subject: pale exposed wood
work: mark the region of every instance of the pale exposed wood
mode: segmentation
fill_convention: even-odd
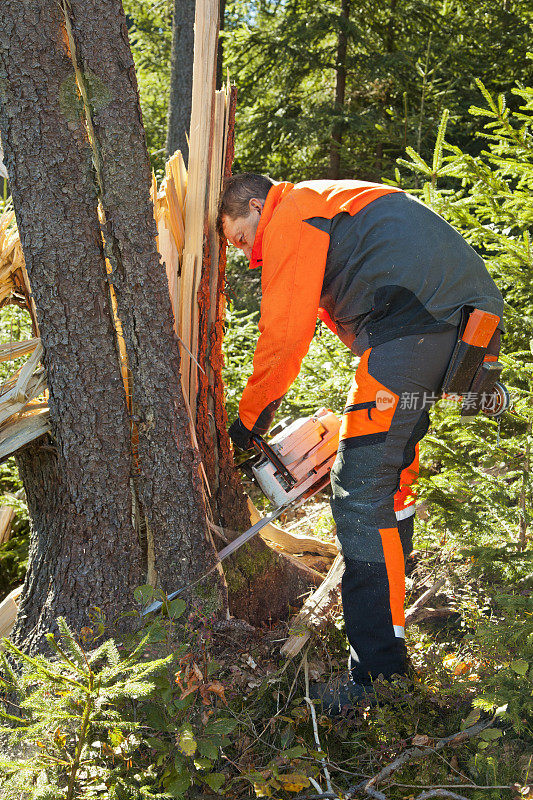
[[[40,342],[39,337],[26,340],[18,341],[13,341],[0,345],[0,362],[3,362],[16,359],[34,351],[36,347]]]
[[[0,430],[13,421],[16,417],[30,402],[44,393],[46,389],[46,379],[44,374],[44,370],[40,369],[38,373],[31,376],[25,386],[23,395],[19,394],[18,398],[13,396],[17,391],[16,385],[6,394],[0,395]]]
[[[24,409],[28,403],[43,393],[46,389],[46,380],[43,368],[38,364],[43,352],[42,346],[39,341],[30,357],[22,367],[14,373],[11,377],[2,387],[0,393],[0,430],[12,418]]]
[[[317,586],[321,585],[324,580],[324,575],[307,564],[303,560],[288,553],[276,551],[281,558],[289,561],[296,566],[297,566],[300,571],[303,571],[313,584]]]
[[[197,0],[195,18],[195,32],[191,121],[189,143],[189,162],[184,256],[182,269],[181,312],[180,324],[181,338],[194,356],[197,352],[198,340],[198,311],[197,296],[201,275],[201,270],[210,160],[211,135],[213,126],[213,114],[218,36],[219,5],[217,0]],[[183,380],[189,387],[188,397],[194,419],[196,411],[197,373],[190,358],[184,357],[183,362]]]
[[[11,526],[15,513],[13,507],[5,505],[0,507],[0,545],[8,541],[11,536]]]
[[[322,623],[325,613],[335,600],[344,569],[344,560],[340,552],[336,557],[325,579],[316,591],[306,599],[300,612],[291,623],[291,629],[295,632],[287,640],[281,649],[282,654],[290,658],[298,654],[311,636],[312,629],[317,627]]]
[[[18,600],[22,591],[22,585],[13,590],[0,604],[0,638],[9,636],[14,624],[18,609]]]
[[[30,410],[23,413],[16,421],[4,427],[0,432],[0,461],[9,456],[30,442],[43,435],[49,431],[49,411],[47,406],[32,410],[30,405]]]
[[[338,554],[338,548],[334,543],[322,541],[316,537],[300,535],[288,532],[274,523],[270,523],[262,530],[260,535],[265,539],[273,542],[282,547],[285,552],[296,554],[307,552],[311,553],[315,553],[333,558]],[[248,504],[251,520],[251,524],[255,524],[262,516],[259,512],[250,498],[248,498]]]
[[[411,624],[415,622],[419,616],[421,610],[432,597],[444,586],[446,579],[444,578],[440,578],[427,590],[406,610],[405,619],[406,624]]]
[[[174,329],[179,336],[179,331],[177,327],[179,308],[179,272],[180,262],[179,255],[171,229],[168,214],[163,212],[159,217],[157,222],[158,228],[158,249],[165,267],[169,284],[169,289],[174,317]],[[183,364],[183,352],[180,357]]]
[[[31,289],[28,276],[26,271],[24,258],[13,210],[8,207],[0,216],[0,307],[14,298],[24,298],[31,317],[35,335],[38,335],[38,327],[36,319],[35,306],[31,293]]]

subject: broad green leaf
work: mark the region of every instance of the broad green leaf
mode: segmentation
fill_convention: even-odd
[[[521,676],[525,677],[529,669],[529,665],[527,661],[523,659],[519,659],[510,663],[510,667],[513,671]]]
[[[156,737],[150,737],[145,740],[147,745],[151,748],[160,752],[168,752],[168,745]]]
[[[481,716],[481,712],[479,708],[473,708],[468,715],[461,726],[463,730],[464,729],[470,727],[478,722]]]
[[[301,745],[297,745],[285,751],[280,754],[283,758],[288,759],[297,758],[307,753],[307,748]]]
[[[196,758],[193,763],[197,770],[203,770],[210,769],[213,764],[212,760],[208,758]]]
[[[178,747],[184,755],[193,756],[197,749],[197,743],[194,737],[194,734],[190,725],[183,725],[179,733],[178,740]]]
[[[168,616],[173,619],[179,618],[184,612],[186,608],[186,604],[184,600],[180,598],[176,598],[167,604]]]
[[[493,728],[488,728],[480,733],[480,738],[487,742],[496,740],[502,736],[502,730]]]
[[[217,773],[213,772],[206,775],[202,776],[202,778],[210,787],[212,789],[217,792],[219,791],[225,782],[226,779],[224,773]]]
[[[179,798],[183,797],[185,793],[190,786],[192,782],[190,775],[186,772],[182,772],[179,776],[175,778],[165,787],[165,791],[173,797],[175,798]]]
[[[154,595],[154,587],[147,585],[143,585],[138,587],[134,589],[134,600],[142,605],[148,605],[151,601]]]
[[[220,718],[220,719],[209,722],[204,729],[204,733],[211,736],[229,734],[234,731],[238,724],[236,720],[229,718]]]
[[[216,760],[218,753],[218,747],[213,743],[209,741],[203,740],[199,740],[197,743],[199,753],[203,756],[212,760]]]

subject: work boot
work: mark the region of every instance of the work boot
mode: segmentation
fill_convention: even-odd
[[[363,684],[354,682],[349,673],[345,673],[327,682],[317,682],[310,685],[309,690],[309,696],[311,700],[320,700],[322,705],[322,712],[331,717],[337,717],[359,705],[375,705],[378,701],[372,684]]]

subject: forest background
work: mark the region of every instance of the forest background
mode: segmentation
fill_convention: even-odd
[[[238,0],[223,5],[222,65],[238,88],[235,171],[267,172],[276,180],[303,180],[330,176],[396,183],[419,196],[455,225],[482,256],[505,296],[507,332],[503,345],[504,379],[513,393],[513,411],[498,424],[483,418],[461,427],[457,409],[447,405],[434,411],[431,430],[422,447],[421,516],[417,524],[417,549],[433,572],[445,575],[453,590],[456,615],[445,627],[414,629],[411,645],[414,661],[430,690],[457,698],[456,712],[465,714],[464,699],[476,709],[498,712],[499,725],[469,751],[468,776],[483,784],[516,784],[517,797],[531,781],[533,614],[531,599],[531,574],[533,369],[532,364],[533,316],[532,310],[533,262],[529,232],[533,218],[532,68],[530,48],[533,12],[529,1],[508,0],[498,3],[469,0],[389,0],[381,4],[348,0],[319,4],[304,0],[246,2]],[[163,175],[167,126],[173,3],[168,0],[124,0],[138,75],[149,154],[158,179]],[[251,366],[260,298],[259,276],[247,272],[245,260],[231,253],[227,278],[226,386],[229,416],[233,416]],[[355,365],[351,356],[329,332],[319,328],[299,378],[285,399],[278,416],[306,414],[324,404],[340,411]],[[10,461],[0,466],[2,502],[16,506],[15,536],[0,548],[0,594],[21,582],[27,553],[28,520],[14,464]],[[28,335],[17,309],[8,307],[0,311],[1,338],[23,338]],[[391,717],[374,725],[375,742],[390,745]],[[413,734],[400,718],[393,732],[396,741]],[[501,797],[501,790],[469,793],[473,797]],[[267,795],[269,777],[262,778]],[[326,530],[329,519],[317,523]]]

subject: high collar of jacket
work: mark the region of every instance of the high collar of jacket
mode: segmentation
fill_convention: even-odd
[[[266,227],[270,221],[275,210],[283,198],[294,188],[294,184],[287,182],[281,182],[274,185],[269,191],[260,218],[255,236],[251,255],[249,268],[254,269],[262,266],[262,245],[264,232]]]

